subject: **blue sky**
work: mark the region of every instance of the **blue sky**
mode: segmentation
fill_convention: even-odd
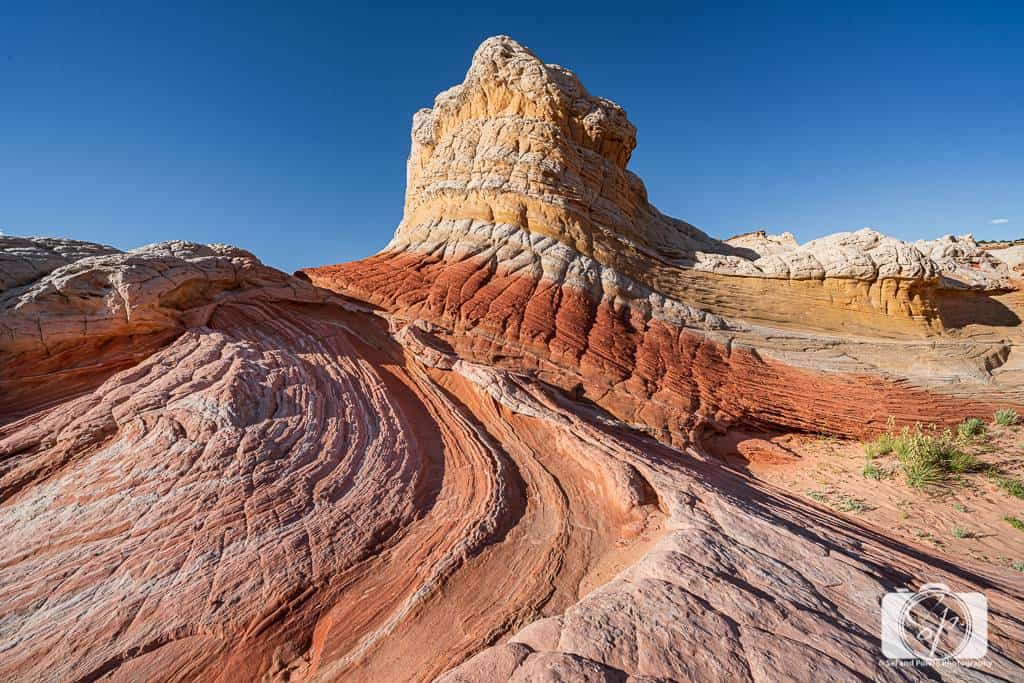
[[[373,3],[356,7],[335,3],[22,3],[9,0],[0,6],[0,228],[9,234],[62,235],[126,247],[173,238],[234,243],[254,251],[266,262],[285,269],[356,259],[382,248],[400,220],[411,115],[442,89],[461,81],[477,43],[491,34],[508,33],[547,60],[575,69],[590,91],[621,103],[640,130],[631,168],[646,180],[652,202],[720,238],[759,227],[793,231],[801,241],[836,231],[871,226],[907,239],[970,231],[980,238],[1024,237],[1024,7],[1019,3],[678,3]]]

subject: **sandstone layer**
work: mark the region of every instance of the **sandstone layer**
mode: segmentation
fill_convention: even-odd
[[[1004,406],[1024,412],[1019,314],[1024,308],[1011,273],[965,238],[913,245],[866,230],[807,243],[758,235],[722,242],[656,210],[627,166],[637,133],[619,105],[589,94],[569,70],[544,62],[508,37],[481,44],[463,83],[414,116],[405,214],[392,242],[376,257],[287,276],[236,247],[172,242],[127,251],[67,241],[8,238],[1,245],[0,399],[0,680],[684,681],[1024,679],[1024,585],[1015,571],[949,559],[725,468],[708,454],[707,441],[740,428],[857,437],[875,434],[889,419],[949,423]],[[879,603],[886,591],[938,581],[988,595],[990,648],[984,670],[887,666],[878,646]]]

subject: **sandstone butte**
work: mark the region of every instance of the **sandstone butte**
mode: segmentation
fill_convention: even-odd
[[[481,44],[464,81],[414,115],[403,221],[388,246],[368,259],[286,275],[233,246],[166,242],[129,251],[61,239],[0,237],[0,679],[7,681],[185,680],[698,681],[1024,680],[1024,582],[1018,572],[949,558],[726,468],[706,450],[707,439],[740,428],[863,438],[879,433],[887,421],[951,423],[999,408],[1024,409],[1019,258],[961,236],[909,244],[866,229],[798,245],[791,235],[748,234],[723,242],[656,210],[628,166],[637,131],[617,104],[589,94],[570,70],[547,64],[507,36]],[[892,667],[879,654],[879,602],[886,591],[929,581],[987,594],[990,649],[983,669]]]

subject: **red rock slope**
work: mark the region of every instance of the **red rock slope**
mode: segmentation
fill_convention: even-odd
[[[465,82],[416,118],[405,219],[390,247],[373,259],[285,276],[235,248],[169,242],[129,252],[59,240],[0,238],[3,326],[0,373],[0,680],[613,680],[908,680],[962,677],[970,671],[889,668],[880,657],[878,638],[879,601],[886,590],[933,580],[987,592],[991,617],[987,675],[1002,681],[1024,677],[1024,592],[1018,575],[989,567],[961,566],[722,468],[702,451],[707,432],[752,425],[861,435],[893,413],[904,419],[957,419],[968,411],[1022,405],[1016,359],[1015,293],[973,282],[972,289],[944,286],[935,261],[909,245],[871,234],[847,236],[774,260],[717,241],[649,207],[640,182],[624,168],[636,138],[621,108],[588,94],[569,71],[547,65],[506,37],[481,45]]]

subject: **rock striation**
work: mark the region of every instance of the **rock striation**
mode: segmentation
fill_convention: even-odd
[[[6,238],[0,244],[0,544],[0,680],[713,681],[958,679],[972,670],[887,667],[876,633],[882,594],[937,580],[989,595],[988,681],[1024,678],[1024,593],[1017,573],[969,561],[959,564],[721,466],[705,444],[738,428],[858,437],[876,433],[889,419],[949,423],[1006,406],[1024,412],[1024,368],[1019,357],[1021,299],[1012,274],[968,237],[911,245],[865,229],[800,245],[790,236],[746,235],[722,242],[655,210],[628,164],[637,133],[620,106],[590,94],[569,70],[545,63],[508,37],[483,42],[464,80],[414,116],[405,213],[390,245],[369,259],[285,275],[236,247],[169,242],[127,251],[65,240]]]

